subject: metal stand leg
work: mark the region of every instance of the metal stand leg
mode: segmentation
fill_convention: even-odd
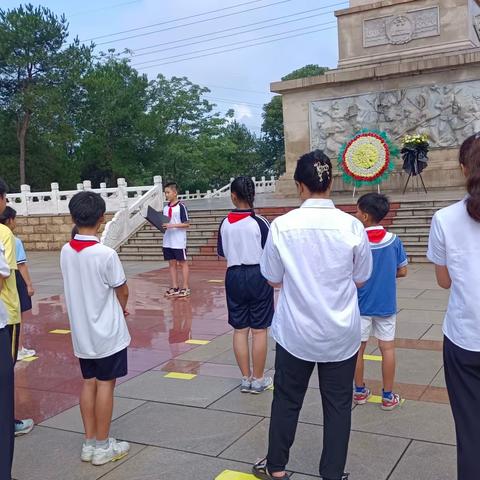
[[[406,183],[404,187],[403,194],[405,194],[407,188],[412,175],[411,173],[410,173],[407,179]]]
[[[352,197],[354,198],[356,194],[356,186],[354,186],[353,193]]]
[[[423,180],[423,178],[420,172],[419,175],[423,188],[425,192],[425,194],[428,194],[428,192],[426,188],[425,184]]]

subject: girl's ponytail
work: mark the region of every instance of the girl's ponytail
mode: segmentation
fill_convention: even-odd
[[[460,154],[459,161],[464,167],[467,179],[467,191],[469,195],[466,201],[467,212],[473,220],[480,222],[480,133],[470,137],[465,140],[460,149]]]

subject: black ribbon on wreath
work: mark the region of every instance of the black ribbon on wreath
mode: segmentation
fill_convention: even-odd
[[[428,166],[428,144],[421,144],[414,146],[404,146],[401,151],[401,153],[403,160],[403,170],[411,176],[416,176],[421,174],[424,169]]]

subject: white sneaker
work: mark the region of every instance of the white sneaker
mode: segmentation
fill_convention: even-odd
[[[86,445],[84,442],[82,446],[81,457],[81,461],[86,462],[91,462],[93,458],[95,447],[90,445]]]
[[[261,379],[253,379],[251,385],[250,393],[254,394],[258,394],[261,393],[266,390],[272,388],[273,384],[273,381],[271,377],[264,377]]]
[[[19,362],[20,361],[26,358],[32,357],[36,355],[36,351],[31,349],[27,349],[23,347],[19,350],[17,358]]]
[[[117,461],[121,459],[127,455],[130,449],[130,446],[128,442],[124,442],[118,441],[113,438],[109,438],[109,446],[105,449],[99,448],[95,448],[93,453],[92,464],[96,466],[103,465],[107,463]]]

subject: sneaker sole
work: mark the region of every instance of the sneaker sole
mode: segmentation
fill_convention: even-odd
[[[381,409],[385,411],[391,411],[399,407],[400,407],[400,402],[396,404],[391,406],[387,406],[381,405]]]
[[[88,456],[90,457],[82,456],[81,457],[81,461],[83,462],[90,463],[92,461],[93,457],[93,455]]]
[[[111,462],[115,462],[120,460],[127,456],[129,452],[125,452],[100,463],[98,462],[93,462],[93,460],[91,461],[92,465],[97,466],[101,466]]]
[[[367,398],[366,398],[362,400],[357,400],[353,399],[353,403],[356,405],[365,405],[371,397],[373,395],[370,393]]]
[[[25,430],[19,431],[20,432],[15,432],[15,437],[17,437],[29,434],[32,430],[33,430],[34,426],[33,424],[31,427]]]

